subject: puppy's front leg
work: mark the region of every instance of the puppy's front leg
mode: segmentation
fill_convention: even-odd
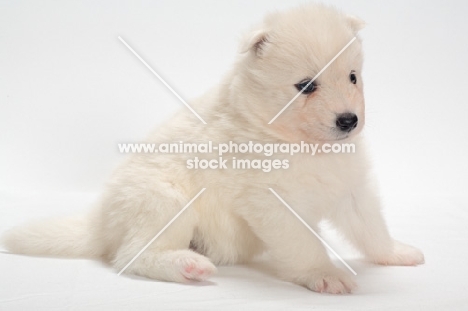
[[[279,202],[274,202],[272,206],[255,209],[244,210],[243,215],[256,235],[266,244],[268,250],[274,261],[274,265],[279,276],[283,279],[306,287],[314,291],[336,294],[350,292],[356,286],[353,280],[351,274],[334,266],[330,260],[325,249],[319,240],[284,206]],[[317,224],[310,224],[313,228]]]
[[[364,254],[367,258],[376,263],[386,265],[416,265],[424,263],[424,256],[421,251],[413,247],[394,240],[390,236],[381,212],[379,197],[372,190],[363,188],[355,191],[351,194],[349,198],[331,219],[346,236],[356,248]]]

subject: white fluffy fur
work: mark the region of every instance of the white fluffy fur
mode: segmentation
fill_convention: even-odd
[[[213,264],[232,264],[246,262],[265,251],[270,253],[279,277],[320,292],[339,293],[350,292],[355,285],[349,273],[334,266],[321,243],[269,192],[268,187],[275,189],[314,229],[322,219],[329,219],[368,259],[379,264],[400,265],[416,265],[424,262],[423,254],[417,249],[391,240],[381,213],[380,202],[369,175],[369,165],[359,133],[364,125],[364,101],[361,75],[362,63],[361,41],[357,40],[319,77],[319,89],[310,95],[302,95],[271,125],[266,124],[297,92],[294,85],[307,77],[312,78],[363,26],[363,22],[326,6],[308,5],[280,13],[271,14],[243,40],[237,62],[220,85],[192,103],[193,107],[207,122],[206,127],[188,110],[184,109],[148,137],[147,142],[225,142],[231,140],[238,142],[298,142],[302,140],[312,143],[352,142],[356,144],[356,154],[337,154],[297,155],[289,157],[290,169],[265,173],[260,170],[188,170],[184,162],[195,155],[134,154],[115,171],[97,208],[85,218],[41,223],[14,229],[3,236],[3,243],[10,251],[23,254],[102,258],[118,270],[124,267],[161,228],[203,187],[208,188],[125,272],[160,280],[183,282],[187,280],[204,280],[217,270]],[[360,118],[357,128],[347,135],[335,130],[336,114],[353,112]],[[358,84],[349,83],[349,72],[354,69],[358,78]],[[190,242],[198,252],[189,249]],[[243,156],[258,158],[260,154]]]

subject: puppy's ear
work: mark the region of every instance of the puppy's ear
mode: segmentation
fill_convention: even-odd
[[[348,15],[346,16],[348,24],[353,31],[357,34],[360,30],[364,28],[366,24],[363,20],[355,16],[351,15]]]
[[[261,29],[252,32],[246,36],[245,37],[242,41],[240,47],[240,53],[244,53],[251,52],[258,56],[262,55],[268,42],[268,36],[265,30]]]

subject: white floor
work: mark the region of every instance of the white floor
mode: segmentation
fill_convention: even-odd
[[[397,238],[418,246],[425,252],[426,264],[418,267],[384,267],[371,265],[356,258],[352,251],[329,230],[323,233],[324,237],[335,249],[358,273],[356,280],[360,288],[351,295],[339,296],[318,294],[292,284],[280,281],[257,268],[257,264],[249,266],[220,267],[219,272],[210,282],[186,285],[158,282],[140,278],[120,277],[110,268],[96,261],[26,257],[0,252],[0,310],[221,310],[312,310],[467,310],[468,268],[466,264],[468,232],[468,213],[464,199],[434,197],[400,198],[387,201],[386,215],[393,235]],[[15,195],[2,193],[0,201],[0,233],[14,225],[24,221],[58,215],[66,215],[81,211],[95,200],[95,194]]]

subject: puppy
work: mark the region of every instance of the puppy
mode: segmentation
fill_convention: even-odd
[[[364,125],[364,102],[361,72],[363,62],[360,38],[353,42],[313,83],[308,83],[363,27],[363,21],[324,5],[306,5],[285,12],[271,14],[243,40],[237,60],[221,84],[190,104],[206,122],[205,126],[189,109],[183,109],[170,120],[151,134],[145,142],[157,144],[182,141],[191,143],[212,141],[213,144],[227,142],[297,143],[303,141],[321,146],[327,143],[354,143],[356,153],[275,155],[279,159],[288,163],[288,169],[273,169],[267,173],[261,170],[235,169],[193,169],[184,165],[195,155],[181,153],[133,154],[114,172],[98,205],[91,213],[79,219],[53,220],[12,229],[3,236],[3,243],[12,253],[72,257],[102,258],[118,271],[126,267],[125,272],[159,280],[179,282],[204,280],[217,271],[215,265],[245,263],[257,255],[268,252],[279,277],[318,292],[347,293],[355,287],[351,274],[333,265],[323,245],[285,206],[268,188],[274,189],[314,230],[322,219],[329,219],[369,261],[385,265],[417,265],[424,262],[423,254],[416,248],[394,241],[390,236],[381,213],[381,204],[369,175],[369,167],[363,142],[359,135]],[[133,263],[125,267],[144,247],[203,188],[207,188]],[[223,156],[247,159],[268,159],[264,154],[231,154]],[[299,91],[303,91],[287,109],[269,124],[278,113]],[[218,154],[201,154],[203,159],[216,159]]]

